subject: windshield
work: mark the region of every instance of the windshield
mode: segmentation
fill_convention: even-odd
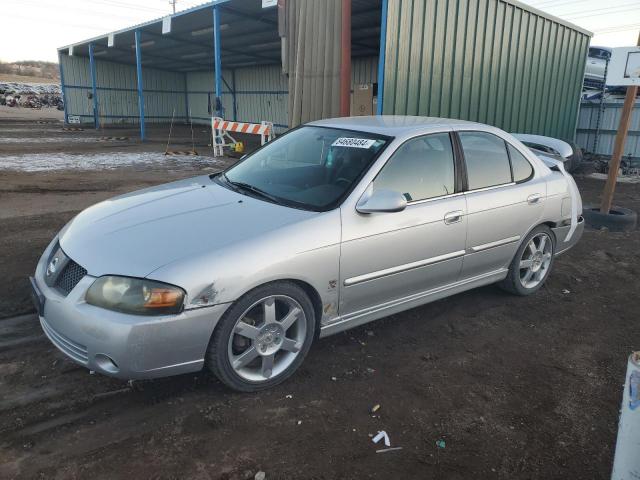
[[[220,177],[230,188],[280,204],[314,210],[325,210],[334,207],[353,187],[358,180],[388,143],[390,138],[362,132],[320,127],[306,126],[295,130],[266,145],[227,171]]]

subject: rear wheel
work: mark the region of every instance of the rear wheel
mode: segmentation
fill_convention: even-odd
[[[316,321],[312,303],[302,288],[291,282],[276,282],[256,288],[239,299],[225,314],[218,325],[210,342],[207,354],[207,365],[220,380],[232,389],[248,392],[258,391],[279,384],[293,374],[309,351],[314,335]]]
[[[542,225],[534,229],[524,240],[516,253],[510,266],[508,276],[499,284],[503,289],[511,293],[524,296],[532,294],[541,288],[548,277],[554,262],[555,246],[555,236],[547,226]]]

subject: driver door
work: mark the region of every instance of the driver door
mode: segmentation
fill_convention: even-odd
[[[363,214],[351,209],[342,211],[343,239],[341,248],[340,277],[342,289],[340,297],[340,316],[363,313],[375,306],[383,307],[385,303],[404,300],[457,281],[461,272],[465,246],[467,222],[466,217],[466,201],[456,180],[456,162],[449,133],[438,133],[411,139],[398,148],[372,183],[372,188],[392,190],[402,193],[409,203],[402,212]]]

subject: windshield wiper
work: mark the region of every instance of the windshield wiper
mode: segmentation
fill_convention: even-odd
[[[248,191],[257,195],[261,197],[269,200],[274,203],[281,204],[281,201],[277,197],[270,194],[257,187],[247,183],[241,182],[232,181],[226,177],[223,173],[223,179],[230,185],[234,187],[239,190],[243,190]]]

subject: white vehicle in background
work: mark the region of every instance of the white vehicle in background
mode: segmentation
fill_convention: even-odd
[[[589,49],[585,72],[585,84],[597,84],[601,86],[604,81],[607,64],[611,57],[612,49],[607,47],[591,46]]]

